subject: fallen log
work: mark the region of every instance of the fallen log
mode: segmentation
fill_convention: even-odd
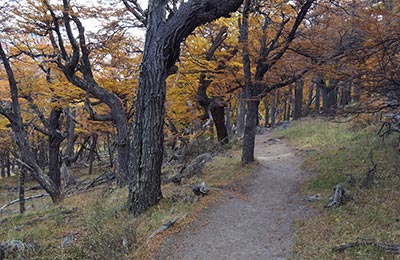
[[[157,235],[157,234],[166,230],[173,226],[179,219],[181,217],[177,216],[173,219],[174,220],[168,221],[168,222],[164,224],[155,231],[149,236],[148,241]]]
[[[40,198],[50,196],[49,194],[38,194],[40,195],[35,195],[30,197],[26,197],[24,200],[26,201]],[[14,200],[6,204],[1,207],[0,208],[0,213],[6,208],[12,205],[20,202],[20,199],[15,199],[17,200]]]
[[[183,167],[178,174],[170,178],[165,178],[162,180],[163,184],[167,184],[168,183],[173,182],[177,184],[180,184],[182,179],[190,178],[201,173],[206,163],[211,162],[213,159],[210,153],[205,153],[198,156],[194,159],[191,161],[189,165]]]
[[[343,204],[345,193],[345,191],[342,185],[343,184],[339,184],[335,186],[333,195],[330,197],[328,203],[325,207],[326,208],[336,208]]]
[[[116,178],[116,173],[114,172],[109,172],[104,174],[103,174],[97,177],[92,181],[85,187],[85,190],[107,183],[114,181]]]
[[[360,240],[362,241],[358,241],[349,243],[334,247],[332,249],[333,252],[341,252],[347,249],[355,247],[364,246],[371,246],[379,248],[389,253],[400,254],[400,245],[398,244],[390,244],[379,242],[368,240]]]

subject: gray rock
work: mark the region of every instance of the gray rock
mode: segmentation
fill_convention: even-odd
[[[34,245],[27,243],[25,243],[19,240],[11,240],[9,241],[0,243],[0,260],[1,260],[8,257],[12,257],[14,258],[23,256],[23,254],[34,249]]]

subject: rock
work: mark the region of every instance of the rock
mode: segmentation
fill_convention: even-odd
[[[68,234],[64,236],[60,246],[62,247],[60,248],[65,248],[70,246],[74,244],[77,239],[76,234],[75,234],[71,233],[73,234]]]
[[[192,191],[198,196],[204,196],[208,194],[209,190],[206,186],[204,181],[200,184],[192,187]]]
[[[290,127],[290,121],[283,121],[282,126],[283,129],[286,129]]]
[[[28,251],[30,251],[34,249],[34,248],[33,244],[25,243],[19,240],[11,240],[9,241],[0,243],[0,260],[2,260],[6,258],[11,258],[21,257]]]
[[[321,196],[320,198],[320,194],[316,194],[314,195],[306,197],[308,198],[306,199],[310,202],[314,202],[320,200]]]

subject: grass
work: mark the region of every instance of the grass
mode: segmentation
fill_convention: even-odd
[[[361,126],[354,123],[336,123],[320,119],[314,120],[309,119],[296,122],[289,128],[276,133],[277,138],[285,138],[297,148],[305,157],[304,167],[315,173],[315,176],[306,183],[303,190],[305,196],[316,194],[321,194],[322,200],[313,204],[318,213],[313,217],[300,221],[296,225],[297,236],[294,259],[389,259],[400,259],[400,255],[394,255],[372,246],[364,246],[351,248],[341,253],[332,253],[332,247],[366,238],[391,244],[400,244],[400,184],[399,135],[394,134],[384,139],[380,138],[377,134],[380,126],[368,125]],[[325,209],[324,206],[334,186],[339,183],[344,183],[346,190],[354,199],[336,209]],[[367,157],[372,150],[373,160],[378,164],[376,181],[372,188],[368,189],[362,187],[361,183],[371,164]],[[347,184],[348,174],[352,174],[358,180],[355,189]]]
[[[226,149],[203,169],[203,173],[189,180],[185,180],[182,185],[168,184],[162,187],[164,197],[158,205],[150,209],[139,218],[135,218],[126,211],[127,189],[116,189],[112,187],[100,187],[92,190],[68,197],[60,205],[52,205],[48,199],[41,199],[34,202],[34,207],[27,203],[27,212],[23,215],[10,214],[7,221],[0,226],[0,241],[7,241],[15,239],[34,244],[40,249],[20,256],[21,259],[64,260],[97,259],[101,260],[138,259],[149,259],[160,245],[164,237],[180,230],[194,219],[199,212],[217,200],[223,199],[225,190],[233,183],[247,177],[248,169],[240,167],[240,153],[238,145],[233,145],[230,149]],[[200,198],[196,197],[191,190],[191,184],[205,181],[211,190],[210,195]],[[163,224],[177,216],[181,217],[174,227],[148,241],[148,237]],[[5,181],[16,185],[15,179],[1,179],[0,188]],[[71,245],[61,246],[68,237],[74,241]],[[12,194],[1,200],[5,203],[16,194]],[[74,208],[77,209],[69,214],[61,213]],[[76,169],[80,171],[73,175],[82,175],[81,169]],[[9,207],[17,210],[18,205]],[[95,177],[83,175],[82,178]],[[29,182],[28,186],[34,184]]]

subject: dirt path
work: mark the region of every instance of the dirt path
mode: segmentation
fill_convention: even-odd
[[[292,226],[293,220],[306,216],[310,210],[306,205],[305,199],[298,194],[298,185],[305,177],[301,168],[301,159],[295,156],[294,151],[281,141],[272,138],[267,134],[257,136],[255,153],[260,164],[254,171],[252,176],[245,185],[247,200],[231,196],[227,200],[220,204],[215,205],[200,214],[199,218],[183,232],[167,240],[155,260],[218,260],[229,259],[270,260],[285,259],[291,256],[293,243],[293,233]]]

